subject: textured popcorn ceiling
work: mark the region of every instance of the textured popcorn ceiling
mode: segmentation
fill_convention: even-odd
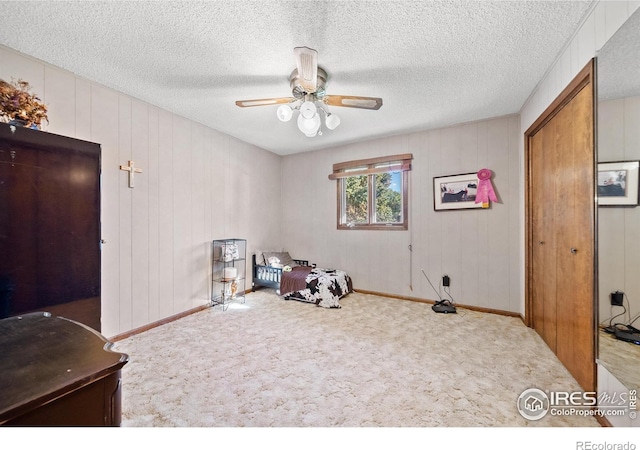
[[[608,100],[640,95],[640,10],[637,10],[605,45],[598,54],[598,96],[600,100]]]
[[[589,11],[591,1],[239,1],[152,1],[0,2],[0,43],[97,82],[176,113],[276,153],[289,154],[369,139],[517,113]],[[291,96],[288,78],[295,65],[293,47],[306,45],[319,51],[319,65],[328,72],[327,94],[383,97],[384,105],[377,111],[333,107],[332,111],[342,118],[341,126],[309,139],[298,130],[294,120],[284,124],[276,118],[275,106],[238,109],[234,100]]]

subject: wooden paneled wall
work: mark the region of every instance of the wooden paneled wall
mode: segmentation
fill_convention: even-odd
[[[283,189],[283,225],[287,230],[286,245],[292,255],[307,258],[319,265],[345,269],[353,276],[354,288],[403,296],[437,300],[437,296],[423,274],[423,269],[437,290],[443,275],[448,274],[451,280],[450,292],[457,303],[518,313],[519,287],[519,215],[521,200],[518,196],[519,175],[518,166],[519,116],[509,116],[441,129],[391,137],[314,152],[285,156],[283,163],[283,177],[296,189]],[[413,153],[409,192],[409,231],[336,230],[336,182],[328,179],[333,164],[350,160],[405,153]],[[494,172],[494,185],[500,201],[487,210],[434,211],[433,194],[433,177],[475,172],[487,167]]]
[[[280,246],[280,178],[281,157],[191,121],[6,48],[0,46],[0,79],[22,78],[30,82],[36,92],[49,107],[50,124],[44,130],[99,143],[102,147],[102,238],[106,241],[102,250],[102,333],[108,338],[208,303],[210,243],[212,239],[235,237],[248,239],[249,249]],[[144,172],[136,175],[134,190],[127,187],[127,173],[118,169],[132,159]]]

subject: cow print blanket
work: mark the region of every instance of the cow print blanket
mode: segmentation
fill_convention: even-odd
[[[352,282],[348,274],[341,270],[314,268],[305,278],[306,288],[293,292],[289,293],[284,296],[284,300],[296,300],[315,304],[318,306],[326,308],[342,308],[338,300],[353,291],[352,286]]]

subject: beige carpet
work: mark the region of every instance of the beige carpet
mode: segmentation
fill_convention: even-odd
[[[638,364],[640,361],[640,346],[635,344],[616,339],[613,334],[607,333],[600,329],[599,332],[599,359],[604,366],[624,385],[631,389],[640,390],[640,373],[638,370]]]
[[[247,295],[245,304],[223,311],[217,306],[116,343],[115,350],[129,354],[130,360],[123,370],[123,396],[122,427],[453,427],[599,426],[594,418],[549,415],[534,423],[521,417],[516,408],[517,397],[527,388],[571,391],[580,390],[576,382],[534,331],[524,326],[520,319],[459,309],[459,315],[435,314],[427,304],[353,293],[341,300],[342,309],[326,309],[295,301],[284,301],[269,289]]]

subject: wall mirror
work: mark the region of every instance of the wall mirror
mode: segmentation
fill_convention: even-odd
[[[597,55],[597,130],[598,192],[598,293],[598,361],[628,389],[640,389],[640,345],[620,339],[623,335],[616,337],[611,327],[625,329],[629,326],[640,329],[640,207],[633,200],[625,202],[622,198],[604,201],[605,187],[611,183],[617,183],[615,195],[622,197],[625,193],[638,196],[638,178],[627,170],[626,161],[632,165],[640,159],[640,10],[637,10],[604,46]]]

